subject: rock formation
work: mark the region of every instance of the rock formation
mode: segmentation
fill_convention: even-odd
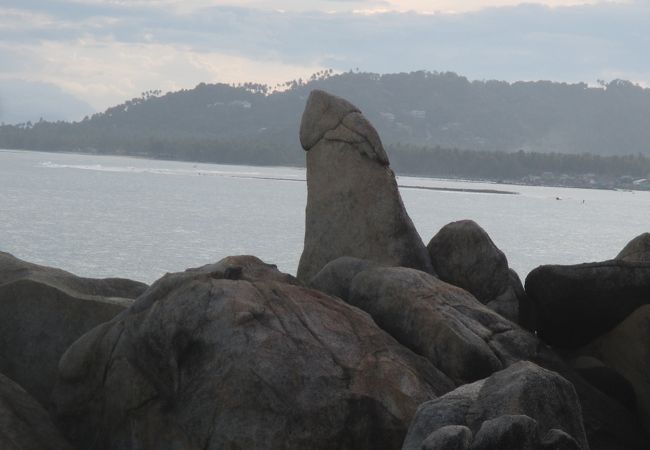
[[[638,263],[615,260],[602,262],[565,266],[553,265],[541,266],[530,272],[526,279],[525,288],[528,295],[534,305],[536,326],[540,337],[551,345],[564,348],[576,348],[584,345],[613,328],[641,305],[650,303],[650,263]]]
[[[579,396],[592,450],[614,450],[644,449],[648,444],[647,437],[632,413],[620,403],[617,394],[599,390],[580,377],[557,355],[532,334],[503,318],[480,303],[468,292],[420,271],[404,268],[377,267],[371,264],[364,268],[363,262],[349,258],[340,258],[327,265],[313,280],[321,288],[343,293],[341,298],[371,314],[376,323],[396,338],[401,344],[426,357],[437,367],[455,381],[457,385],[479,379],[519,361],[532,361],[548,370],[555,371],[574,384]],[[554,437],[563,442],[561,436]]]
[[[630,241],[616,257],[615,259],[631,262],[641,262],[650,263],[650,233],[643,233]]]
[[[53,424],[48,414],[39,403],[32,398],[19,386],[0,373],[0,448],[4,450],[73,450],[72,446],[67,442]]]
[[[455,441],[459,446],[429,447],[438,450],[448,448],[498,450],[521,449],[540,450],[547,445],[545,441],[551,440],[558,441],[556,430],[568,437],[565,441],[576,443],[578,449],[589,450],[581,413],[581,407],[572,384],[557,374],[539,367],[529,362],[520,362],[483,380],[463,386],[437,399],[427,402],[419,408],[403,445],[403,450],[418,450],[425,447],[422,443]]]
[[[424,359],[407,350],[375,325],[368,315],[333,297],[289,283],[292,278],[280,273],[252,257],[232,257],[219,264],[162,277],[128,311],[89,332],[72,345],[60,361],[60,378],[54,393],[56,417],[70,439],[81,448],[124,449],[148,448],[203,449],[241,448],[326,449],[399,448],[418,404],[453,389],[451,381]]]
[[[306,211],[305,242],[297,274],[300,280],[307,283],[327,263],[341,256],[349,256],[372,260],[379,263],[416,268],[428,272],[432,271],[430,260],[425,247],[404,208],[395,179],[377,132],[356,107],[345,100],[316,89],[310,94],[302,119],[300,131],[300,141],[307,154],[307,175],[308,197]]]
[[[635,311],[611,331],[595,340],[580,352],[594,356],[602,361],[605,365],[614,369],[629,381],[633,388],[636,395],[636,403],[640,416],[644,423],[646,430],[650,431],[650,305],[644,305]],[[609,387],[614,384],[610,382]]]
[[[517,274],[509,268],[506,256],[493,242],[485,230],[472,220],[462,220],[445,225],[431,240],[427,246],[435,273],[441,280],[469,291],[473,295],[482,303],[514,322],[519,323],[519,303],[525,301],[525,293]]]
[[[84,333],[96,326],[111,319],[132,303],[131,299],[144,291],[147,285],[129,280],[119,279],[98,280],[79,277],[61,270],[25,262],[9,254],[0,252],[0,371],[18,383],[42,404],[47,405],[50,393],[57,375],[57,365],[60,357],[71,344]]]

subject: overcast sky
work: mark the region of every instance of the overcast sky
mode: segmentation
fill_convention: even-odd
[[[620,78],[650,86],[650,1],[596,1],[547,0],[524,3],[514,0],[428,0],[286,0],[274,1],[238,0],[1,0],[0,5],[0,120],[11,122],[18,107],[27,108],[30,87],[38,87],[38,99],[47,99],[50,92],[60,113],[79,117],[89,110],[99,111],[154,88],[168,91],[192,87],[201,82],[257,81],[271,84],[307,76],[326,67],[339,71],[354,69],[382,73],[421,70],[453,71],[472,79],[584,81],[589,83]],[[53,115],[42,107],[41,114]]]

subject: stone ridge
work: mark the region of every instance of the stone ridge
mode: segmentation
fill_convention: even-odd
[[[310,94],[302,117],[300,131],[300,143],[307,152],[323,139],[330,141],[346,143],[355,146],[361,153],[385,166],[389,166],[389,161],[377,132],[370,122],[366,119],[358,108],[343,98],[335,96],[321,90],[313,90]]]

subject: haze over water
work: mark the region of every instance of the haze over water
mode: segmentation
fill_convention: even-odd
[[[165,273],[214,262],[228,255],[253,254],[287,272],[295,274],[303,243],[306,196],[305,171],[298,168],[235,166],[147,160],[134,158],[34,152],[0,151],[0,249],[28,261],[63,268],[81,276],[98,277],[124,277],[151,282]],[[449,192],[401,187],[401,193],[406,207],[425,243],[445,224],[459,219],[473,219],[486,229],[497,246],[505,252],[510,264],[523,279],[529,271],[541,264],[569,264],[613,258],[630,239],[650,229],[650,193],[502,185],[419,178],[400,176],[397,182],[403,186],[441,187],[517,191],[519,195]]]

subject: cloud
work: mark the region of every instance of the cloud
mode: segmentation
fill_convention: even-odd
[[[394,72],[417,70],[452,70],[474,79],[588,81],[618,77],[650,85],[650,33],[647,26],[650,8],[647,2],[597,2],[549,0],[539,4],[512,6],[517,0],[490,1],[492,8],[479,8],[485,1],[314,0],[310,1],[283,0],[271,3],[276,10],[269,10],[269,2],[256,1],[164,0],[114,1],[88,0],[4,0],[0,12],[0,56],[2,63],[0,78],[17,78],[51,83],[101,109],[153,89],[171,90],[206,82],[260,81],[271,84],[308,75],[325,67],[343,71],[358,67],[363,71]],[[445,11],[458,3],[471,12],[452,14],[421,14],[425,7]],[[559,7],[580,2],[594,4]],[[369,14],[380,9],[389,12]],[[351,13],[360,9],[367,13]]]

